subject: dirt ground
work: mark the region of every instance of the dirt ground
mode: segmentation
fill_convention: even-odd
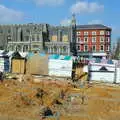
[[[49,106],[54,113],[60,113],[60,117],[59,119],[53,118],[47,118],[44,120],[120,120],[120,86],[118,85],[111,85],[100,83],[99,84],[95,83],[88,84],[84,85],[80,85],[80,87],[76,88],[75,87],[75,86],[66,81],[56,81],[45,79],[40,82],[41,83],[25,82],[20,82],[16,80],[6,80],[1,84],[0,85],[0,120],[40,120],[40,116],[41,108],[44,106]],[[46,92],[45,93],[42,99],[36,96],[38,88],[42,89]],[[60,97],[61,90],[64,91],[64,97],[62,100]],[[55,100],[59,100],[60,104],[54,102]],[[41,79],[43,78],[38,78]]]

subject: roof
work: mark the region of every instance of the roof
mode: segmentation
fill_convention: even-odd
[[[26,52],[20,52],[18,53],[22,56],[21,57],[25,58],[26,57],[28,53]]]
[[[86,29],[84,30],[93,29],[107,29],[111,30],[111,28],[101,24],[90,24],[88,25],[77,25],[77,30],[81,30]]]
[[[62,55],[52,54],[53,55],[49,55],[49,59],[60,60],[72,60],[72,57],[70,56],[66,56]]]
[[[12,58],[13,59],[24,59],[19,52],[17,52],[17,51],[13,53]]]

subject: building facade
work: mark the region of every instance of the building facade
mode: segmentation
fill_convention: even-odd
[[[49,25],[45,24],[26,24],[22,25],[13,25],[5,26],[6,31],[5,35],[6,35],[6,38],[3,40],[5,40],[7,44],[4,44],[5,50],[7,47],[7,50],[14,51],[19,51],[24,52],[28,51],[37,50],[43,51],[44,47],[44,42],[47,41],[48,32],[47,30],[47,26]],[[7,31],[7,30],[9,30],[9,34]]]
[[[95,24],[97,25],[79,25],[77,26],[76,35],[77,35],[76,40],[76,45],[77,51],[79,56],[88,57],[90,54],[94,56],[95,54],[95,56],[99,56],[107,54],[109,54],[111,49],[111,28],[108,27],[100,24]]]
[[[73,53],[73,44],[74,46],[77,45],[72,43],[76,43],[75,38],[76,33],[75,26],[72,25],[64,27],[65,26],[53,26],[46,24],[35,24],[29,23],[31,24],[15,25],[1,25],[0,28],[0,49],[5,49],[11,51],[19,51],[23,52],[34,51],[45,52],[49,54],[55,54],[72,55]],[[76,48],[75,46],[74,48]]]
[[[44,52],[49,54],[53,54],[72,55],[76,55],[80,56],[87,57],[91,54],[93,56],[104,56],[105,54],[109,54],[111,49],[111,28],[108,27],[100,24],[92,25],[76,25],[76,22],[75,15],[73,15],[71,21],[70,25],[66,26],[54,26],[47,24],[36,24],[30,23],[28,24],[0,25],[0,49],[5,49],[11,51],[19,51],[23,52],[34,51]]]

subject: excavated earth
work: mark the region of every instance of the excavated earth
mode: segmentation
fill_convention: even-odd
[[[85,85],[79,88],[74,88],[70,83],[62,81],[57,81],[45,79],[40,82],[36,83],[28,81],[24,82],[20,82],[16,80],[6,80],[2,83],[0,85],[0,120],[40,120],[40,116],[41,108],[45,106],[49,106],[53,112],[53,113],[58,112],[60,113],[60,120],[120,120],[120,86],[118,85],[114,85],[101,83],[97,84],[98,83],[92,83],[89,85]],[[38,88],[43,89],[45,93],[42,99],[36,96]],[[65,95],[63,99],[60,98],[60,94],[61,90],[63,91]],[[55,120],[54,116],[51,118],[46,118],[46,120]],[[57,100],[62,104],[57,104],[53,101]]]

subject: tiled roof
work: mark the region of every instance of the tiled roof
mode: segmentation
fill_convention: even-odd
[[[111,28],[101,24],[91,24],[89,25],[77,25],[77,30],[81,30],[86,29],[86,30],[91,29],[107,29],[111,30]]]

